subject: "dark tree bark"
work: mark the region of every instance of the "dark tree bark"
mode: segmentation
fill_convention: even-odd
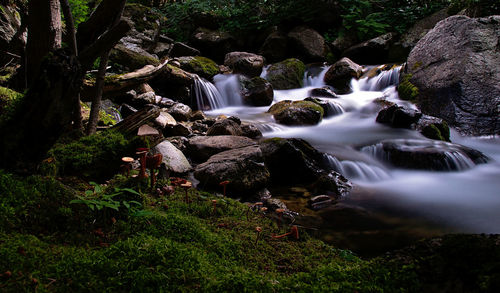
[[[94,134],[96,131],[99,118],[99,113],[101,109],[101,103],[105,76],[107,64],[108,62],[109,50],[101,55],[98,71],[96,78],[96,85],[95,83],[96,91],[95,95],[92,100],[91,111],[90,110],[89,121],[87,127],[87,135]]]
[[[62,35],[60,7],[58,0],[37,0],[28,2],[28,29],[29,31],[26,51],[27,61],[27,72],[28,86],[32,85],[34,80],[39,73],[39,69],[43,58],[50,52],[61,47],[61,43]]]

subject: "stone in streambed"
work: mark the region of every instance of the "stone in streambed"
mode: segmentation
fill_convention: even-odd
[[[329,70],[325,74],[324,80],[326,84],[334,87],[336,92],[340,94],[346,94],[351,92],[350,83],[352,78],[359,79],[363,72],[363,68],[349,59],[344,57],[331,66]]]
[[[270,108],[267,112],[273,115],[274,119],[279,123],[287,125],[313,125],[317,124],[323,119],[324,111],[322,107],[315,103],[310,101],[292,101],[286,100],[277,103],[270,107]]]
[[[182,174],[180,173],[185,173],[191,170],[192,168],[190,164],[182,152],[173,145],[173,144],[168,141],[164,141],[159,144],[153,148],[152,152],[155,154],[160,153],[163,157],[162,163],[165,164],[166,169],[172,172]]]
[[[224,135],[219,136],[197,136],[190,138],[187,147],[188,152],[191,158],[195,160],[203,162],[213,155],[227,150],[245,147],[253,145],[256,145],[256,142],[251,139],[247,137],[240,136]]]

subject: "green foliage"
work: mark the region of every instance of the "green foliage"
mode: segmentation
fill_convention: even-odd
[[[4,87],[0,87],[0,124],[1,124],[10,119],[14,113],[16,108],[20,103],[24,95],[10,89]]]
[[[461,11],[465,9],[466,14],[472,17],[479,17],[491,15],[500,15],[500,2],[496,0],[451,0],[451,3],[447,13],[452,14],[456,14]]]
[[[58,175],[78,174],[91,179],[97,179],[102,180],[110,177],[114,174],[118,173],[122,156],[129,156],[134,153],[135,148],[139,146],[139,142],[135,140],[131,141],[128,140],[120,133],[110,130],[97,133],[66,144],[56,144],[48,153],[49,159],[45,160],[42,167],[46,168],[49,165],[55,166]]]
[[[75,28],[77,28],[79,24],[87,20],[91,12],[88,4],[89,0],[69,0],[70,7],[74,22]]]

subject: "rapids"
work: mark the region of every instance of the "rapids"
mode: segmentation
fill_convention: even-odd
[[[373,101],[381,98],[416,109],[410,102],[399,100],[396,88],[400,68],[396,67],[371,78],[366,77],[359,80],[352,80],[351,85],[353,92],[330,100],[336,113],[314,126],[289,127],[275,123],[272,117],[265,113],[269,107],[254,107],[244,106],[240,96],[237,76],[215,76],[215,86],[202,87],[218,90],[216,94],[204,94],[211,97],[209,115],[235,115],[258,126],[266,137],[303,138],[325,154],[325,159],[331,167],[351,180],[355,185],[353,192],[342,203],[365,210],[381,220],[385,224],[374,227],[365,224],[350,225],[348,234],[327,209],[317,214],[307,210],[327,236],[326,239],[356,250],[364,250],[355,241],[366,241],[366,235],[374,235],[385,229],[385,236],[390,229],[393,237],[372,237],[370,246],[375,239],[407,239],[414,240],[420,237],[437,235],[450,232],[485,233],[500,233],[500,137],[464,137],[452,130],[451,141],[481,151],[491,159],[487,164],[476,165],[459,153],[450,153],[446,159],[460,171],[437,172],[417,170],[399,169],[387,164],[376,150],[376,145],[385,139],[404,139],[418,142],[429,140],[416,131],[393,128],[374,122],[379,109]],[[323,77],[328,67],[309,68],[304,77],[304,88],[274,91],[274,103],[284,100],[301,100],[307,97],[311,89],[324,86]],[[206,103],[202,99],[201,107],[206,110]],[[388,243],[385,248],[395,246]],[[279,198],[280,194],[272,194]]]

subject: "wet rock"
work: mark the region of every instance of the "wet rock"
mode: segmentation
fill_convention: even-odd
[[[343,109],[340,105],[333,101],[323,100],[322,99],[309,97],[303,100],[315,103],[323,109],[324,113],[323,117],[329,117],[337,115],[343,113]]]
[[[186,151],[188,142],[189,140],[188,138],[181,136],[170,136],[172,137],[167,137],[166,140],[173,144],[175,147],[184,153]]]
[[[334,87],[337,93],[341,94],[345,94],[351,92],[350,83],[352,78],[359,79],[364,71],[361,66],[355,63],[348,58],[343,58],[334,64],[330,68],[326,73],[324,79],[325,83],[329,85]]]
[[[207,136],[232,135],[237,136],[242,136],[243,132],[240,125],[241,122],[239,123],[233,120],[228,118],[229,119],[225,119],[217,121],[211,126],[209,128],[207,131]]]
[[[224,61],[224,65],[232,69],[233,73],[237,74],[241,74],[245,75],[249,77],[257,77],[261,75],[262,69],[264,65],[264,57],[256,54],[244,52],[232,52],[225,55]]]
[[[260,49],[260,54],[264,56],[268,62],[278,62],[285,59],[288,53],[288,39],[286,35],[280,32],[276,31],[268,36],[265,40],[263,44]]]
[[[309,96],[317,98],[338,98],[338,97],[333,90],[332,90],[328,87],[322,87],[324,88],[319,88],[311,89],[308,94]]]
[[[201,52],[197,49],[180,42],[175,42],[172,47],[169,53],[169,56],[173,58],[175,57],[192,56],[199,56]]]
[[[347,179],[335,172],[324,170],[324,155],[316,150],[308,143],[301,139],[291,139],[274,138],[264,140],[261,144],[261,149],[264,156],[265,163],[270,172],[273,183],[278,184],[294,182],[294,184],[304,184],[311,185],[311,188],[317,193],[325,193],[334,195],[338,197],[346,195],[351,190],[351,185]]]
[[[255,145],[242,148],[230,150],[214,155],[208,159],[208,161],[197,166],[194,173],[195,178],[200,181],[198,187],[207,188],[220,189],[219,183],[224,180],[230,181],[228,188],[231,192],[228,192],[229,195],[237,197],[251,194],[256,191],[265,187],[270,179],[270,174],[263,162],[263,157],[259,146]]]
[[[392,127],[397,128],[405,128],[410,129],[413,124],[417,123],[422,115],[422,113],[417,110],[411,109],[397,105],[393,105],[389,107],[382,109],[378,114],[376,120],[379,123],[386,124]]]
[[[137,112],[138,110],[131,106],[127,104],[122,104],[119,110],[123,119],[124,119],[129,116]]]
[[[285,60],[281,62],[272,64],[267,70],[267,75],[266,79],[270,82],[275,90],[283,90],[288,89],[299,88],[303,86],[303,78],[305,70],[305,66],[303,62],[299,60],[294,58],[290,58]]]
[[[189,121],[190,116],[192,112],[191,108],[188,106],[184,104],[180,103],[176,103],[171,107],[167,110],[170,115],[174,117],[176,121]]]
[[[298,26],[293,29],[288,33],[289,43],[295,50],[299,55],[301,59],[307,62],[316,62],[325,61],[327,56],[331,52],[325,42],[324,38],[316,31],[310,28],[303,26]]]
[[[177,136],[188,137],[192,135],[192,130],[189,126],[182,122],[176,124],[172,126],[166,127],[163,132],[166,137],[171,136]]]
[[[126,45],[122,44],[118,44],[111,50],[109,58],[112,62],[119,64],[125,67],[129,71],[133,71],[141,68],[147,65],[152,65],[156,66],[160,64],[158,58],[150,54],[140,47],[136,45],[130,44]]]
[[[207,118],[205,114],[200,110],[196,110],[198,111],[195,111],[191,114],[190,121],[205,120]]]
[[[242,124],[241,126],[242,132],[242,136],[248,137],[253,139],[257,139],[262,137],[262,132],[253,124]]]
[[[391,45],[395,42],[396,36],[394,33],[388,33],[383,35],[361,43],[354,46],[346,50],[342,55],[346,57],[359,64],[369,65],[373,65],[380,64],[388,62],[389,51],[391,47]]]
[[[219,73],[219,68],[217,64],[212,60],[208,58],[199,56],[189,56],[185,57],[181,57],[177,58],[180,63],[182,69],[191,73],[195,73],[201,77],[211,80],[215,75]]]
[[[206,161],[209,157],[213,155],[227,150],[245,147],[257,144],[251,139],[247,137],[239,136],[223,135],[221,136],[196,136],[189,139],[188,145],[187,149],[191,158],[198,161]]]
[[[272,114],[275,120],[279,123],[287,125],[313,125],[317,124],[321,121],[323,117],[324,111],[322,107],[313,102],[307,101],[290,101],[286,100],[277,103],[272,106],[268,111],[268,113]]]
[[[465,170],[473,167],[477,164],[487,163],[489,159],[479,151],[463,146],[446,142],[433,140],[399,139],[386,140],[372,146],[364,147],[361,151],[374,155],[380,159],[390,163],[395,166],[401,168],[440,171],[448,171]]]
[[[132,102],[132,105],[136,106],[139,108],[141,108],[148,104],[155,104],[156,102],[156,94],[153,92],[145,92],[147,93],[140,94],[135,97]]]
[[[270,82],[260,77],[256,77],[249,79],[243,77],[240,79],[242,87],[242,95],[244,103],[248,105],[255,106],[266,106],[270,105],[273,101],[274,95],[273,88]]]
[[[314,210],[319,210],[330,206],[334,204],[334,201],[330,196],[326,195],[319,195],[310,199],[308,202],[309,207]]]
[[[178,149],[171,143],[168,141],[163,141],[152,149],[153,154],[161,153],[163,157],[162,163],[167,170],[174,173],[184,173],[189,172],[192,168],[189,162],[182,152]]]
[[[428,138],[438,140],[446,141],[450,141],[450,130],[448,125],[443,119],[426,115],[423,115],[419,120],[417,124],[417,130],[423,135]]]
[[[418,21],[405,33],[401,36],[400,42],[402,46],[408,53],[415,47],[419,40],[425,36],[439,21],[443,20],[449,16],[447,12],[447,8],[438,11],[429,16],[422,19]]]
[[[194,121],[191,127],[191,128],[193,131],[200,135],[205,135],[209,128],[208,125],[205,124],[199,121]]]
[[[226,32],[219,31],[202,28],[198,28],[194,33],[191,38],[191,42],[194,46],[200,50],[203,56],[206,56],[218,62],[222,62],[226,54],[230,52],[236,51],[237,43],[235,38],[230,34]]]
[[[472,135],[488,135],[500,133],[500,66],[500,57],[498,43],[500,31],[500,16],[492,16],[484,18],[471,18],[464,16],[452,16],[440,22],[420,40],[409,55],[406,69],[411,83],[418,89],[417,104],[423,113],[444,119],[463,134]]]
[[[175,119],[168,113],[163,110],[159,113],[161,114],[155,119],[155,124],[159,126],[161,128],[159,129],[164,129],[167,127],[171,127],[176,125],[177,123]]]

